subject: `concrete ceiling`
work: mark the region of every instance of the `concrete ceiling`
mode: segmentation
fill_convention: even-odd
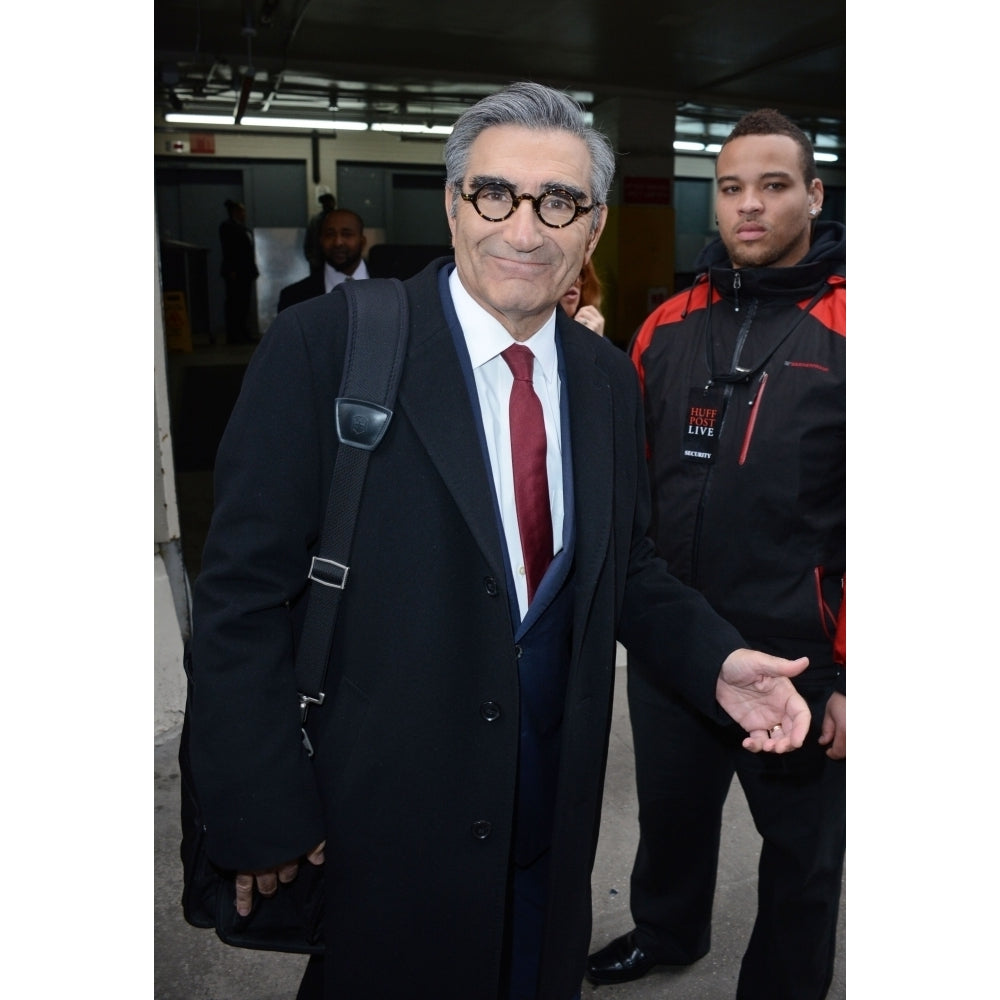
[[[641,98],[672,103],[681,119],[732,121],[739,112],[761,106],[777,106],[808,130],[843,138],[846,100],[845,0],[717,0],[653,2],[646,0],[509,0],[489,5],[430,0],[154,0],[154,36],[157,109],[233,115],[242,102],[246,115],[350,118],[392,114],[404,119],[451,122],[471,101],[514,79],[531,79],[575,92],[587,107],[613,98]]]

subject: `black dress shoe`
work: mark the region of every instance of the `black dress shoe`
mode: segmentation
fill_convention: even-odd
[[[587,964],[586,977],[592,984],[614,984],[626,982],[641,978],[658,964],[636,945],[633,931],[614,940],[604,948],[589,956]]]

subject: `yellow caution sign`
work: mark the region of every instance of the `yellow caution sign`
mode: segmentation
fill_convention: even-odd
[[[190,323],[184,293],[179,291],[168,291],[163,293],[164,321],[167,349],[174,351],[191,352],[193,349]]]

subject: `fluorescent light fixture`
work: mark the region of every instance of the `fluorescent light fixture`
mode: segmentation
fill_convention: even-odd
[[[817,153],[813,155],[817,162],[825,162],[829,163],[836,162],[840,159],[836,154],[828,153]]]
[[[298,128],[335,131],[365,131],[368,127],[366,123],[349,121],[259,117],[244,117],[242,121],[244,125],[260,127],[287,128]]]
[[[710,154],[717,154],[721,151],[722,145],[721,143],[711,143],[706,145],[704,151]]]
[[[431,126],[416,124],[374,123],[371,126],[371,131],[402,134],[415,134],[424,135],[447,136],[451,134],[454,126],[445,126],[439,125]]]
[[[206,115],[179,113],[168,113],[164,115],[166,122],[178,124],[211,125],[234,125],[234,116]]]
[[[240,123],[246,126],[280,128],[300,128],[313,130],[344,131],[363,131],[368,129],[367,123],[348,121],[244,116]],[[234,116],[167,113],[164,117],[167,122],[177,124],[220,126],[224,125],[233,126],[235,122]]]
[[[675,140],[673,143],[673,149],[678,152],[701,152],[705,150],[704,144],[699,142],[695,142]]]

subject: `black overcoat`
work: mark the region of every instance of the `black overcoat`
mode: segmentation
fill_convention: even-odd
[[[309,717],[316,758],[310,762],[300,743],[293,658],[305,578],[319,537],[337,445],[333,413],[344,353],[345,297],[326,294],[280,313],[255,352],[217,457],[215,509],[194,596],[192,761],[207,820],[209,855],[222,866],[246,870],[293,858],[326,839],[328,996],[374,999],[420,995],[424,985],[437,1000],[496,1000],[515,802],[518,743],[518,677],[501,539],[472,406],[440,299],[437,270],[453,262],[441,259],[405,283],[412,311],[409,344],[394,420],[370,463],[331,660],[326,703]],[[552,849],[552,877],[539,996],[569,998],[582,981],[591,928],[590,878],[598,834],[618,638],[704,711],[726,720],[713,698],[721,660],[744,642],[696,593],[674,580],[645,537],[649,505],[641,404],[635,371],[623,351],[557,312],[569,406],[576,527],[573,628]],[[500,706],[500,718],[481,709],[488,701]]]

